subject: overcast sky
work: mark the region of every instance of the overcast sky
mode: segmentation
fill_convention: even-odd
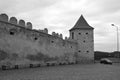
[[[60,33],[61,33],[65,36],[69,36],[69,29],[72,28],[80,16],[82,14],[90,25],[95,28],[94,31],[95,51],[115,51],[116,49],[116,28],[113,26],[111,26],[111,23],[113,23],[120,27],[120,0],[0,0],[0,13],[5,13],[9,15],[9,17],[15,16],[18,19],[23,19],[23,20],[32,22],[33,25],[35,29],[41,29],[48,28],[50,35],[52,31],[54,31]]]

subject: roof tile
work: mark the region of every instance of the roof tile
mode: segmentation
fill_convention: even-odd
[[[72,29],[70,29],[70,31],[76,29],[95,29],[89,25],[83,16],[82,14]]]

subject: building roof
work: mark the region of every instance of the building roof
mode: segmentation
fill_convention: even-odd
[[[71,30],[80,29],[95,29],[89,25],[83,16],[82,14],[76,23],[73,28],[70,29],[71,32]]]

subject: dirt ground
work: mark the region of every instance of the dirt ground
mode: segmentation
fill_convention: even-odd
[[[120,64],[117,63],[112,65],[106,65],[97,63],[95,64],[83,64],[69,65],[59,66],[47,67],[31,68],[26,69],[10,70],[3,70],[5,71],[0,70],[0,80],[120,80]]]

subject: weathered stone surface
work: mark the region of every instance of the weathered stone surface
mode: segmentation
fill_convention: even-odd
[[[32,30],[24,28],[21,27],[27,27],[30,28],[32,27],[32,25],[31,23],[27,23],[26,26],[25,25],[25,21],[23,20],[19,20],[18,25],[13,25],[3,21],[0,21],[0,34],[0,49],[4,51],[9,54],[10,54],[10,59],[8,59],[9,63],[12,64],[24,64],[41,62],[41,56],[43,57],[42,61],[45,61],[45,59],[49,61],[51,60],[49,59],[55,60],[61,62],[66,61],[71,62],[75,62],[76,60],[82,61],[79,59],[86,60],[82,58],[90,59],[94,59],[93,56],[94,55],[93,52],[94,47],[93,44],[93,32],[90,28],[90,30],[76,30],[76,29],[70,32],[70,39],[74,40],[73,41],[69,41],[67,37],[65,38],[66,40],[59,38],[61,36],[62,38],[62,35],[60,35],[57,33],[53,32],[52,34],[54,36],[51,36],[51,35],[42,33],[37,30]],[[1,19],[7,21],[8,19],[7,15],[3,14],[1,15]],[[14,35],[13,31],[11,35],[10,30],[12,29],[16,29],[18,30],[17,34]],[[11,53],[14,53],[18,55],[18,58],[13,58],[17,55],[11,55]],[[76,53],[80,54],[77,56],[80,58],[77,58],[73,55]],[[47,27],[46,29],[40,31],[42,31],[48,33]],[[11,17],[10,21],[13,22],[11,21],[15,22],[15,17],[13,20]],[[71,34],[74,33],[73,35]],[[88,51],[87,53],[85,52]],[[7,61],[6,63],[8,63]],[[79,34],[80,33],[82,34]],[[83,42],[84,41],[86,42]],[[16,60],[13,60],[14,59]]]
[[[44,28],[44,31],[47,35],[48,33],[48,29],[46,28]]]
[[[17,24],[17,19],[15,17],[11,17],[9,21],[9,22],[13,24]]]
[[[8,15],[6,14],[0,14],[0,20],[3,21],[8,22]]]
[[[65,41],[66,40],[69,38],[65,37]]]
[[[56,36],[59,37],[59,35],[60,34],[56,33]]]
[[[26,27],[26,28],[31,29],[32,29],[32,23],[31,22],[27,22]]]
[[[64,35],[60,34],[60,38],[63,38],[63,36]]]
[[[25,21],[21,19],[20,21],[19,19],[19,24],[20,26],[25,27]]]
[[[52,35],[55,36],[57,34],[54,32],[52,32]]]
[[[53,37],[54,36],[59,37],[59,34],[55,32],[52,32]]]

